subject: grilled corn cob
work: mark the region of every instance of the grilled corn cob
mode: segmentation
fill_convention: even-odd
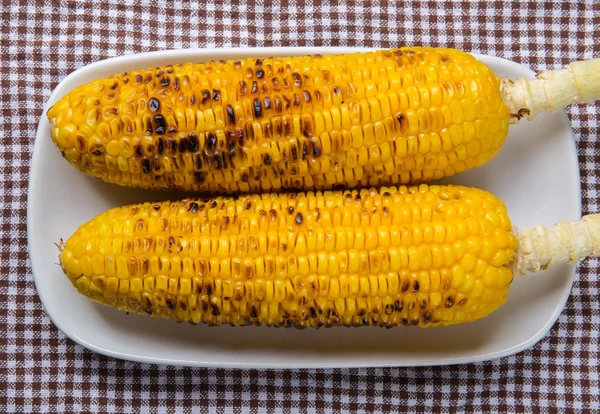
[[[79,170],[106,181],[133,187],[233,193],[289,189],[330,189],[340,185],[348,187],[406,184],[438,179],[484,164],[498,152],[506,138],[510,121],[525,115],[532,117],[542,110],[556,110],[571,102],[590,100],[600,96],[600,63],[582,62],[571,65],[569,70],[546,72],[538,80],[500,81],[489,68],[469,54],[455,50],[416,47],[345,55],[257,59],[168,66],[116,75],[78,87],[56,103],[47,113],[52,126],[51,136],[65,158]]]
[[[303,327],[375,325],[389,327],[401,325],[438,326],[476,320],[495,310],[505,301],[513,276],[547,267],[554,261],[576,260],[590,254],[588,233],[571,225],[556,233],[546,228],[526,229],[515,237],[504,204],[490,193],[473,188],[422,185],[418,187],[384,187],[380,189],[291,194],[283,193],[148,203],[113,209],[84,224],[61,247],[60,261],[64,272],[80,292],[94,300],[123,310],[195,323]],[[559,240],[569,240],[569,233],[576,244],[565,249]],[[600,235],[598,224],[592,234]]]

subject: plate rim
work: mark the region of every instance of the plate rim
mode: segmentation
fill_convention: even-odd
[[[43,128],[43,122],[50,105],[56,98],[57,92],[65,84],[85,71],[93,71],[117,62],[130,63],[147,57],[151,58],[160,55],[165,61],[190,57],[197,59],[206,56],[240,52],[244,54],[252,53],[263,54],[271,53],[275,56],[296,55],[353,53],[376,50],[379,48],[355,47],[321,47],[266,47],[206,48],[176,49],[129,54],[100,60],[78,68],[62,79],[56,86],[46,101],[36,131],[28,177],[27,215],[26,219],[27,231],[27,250],[29,254],[32,274],[37,292],[44,310],[56,327],[70,339],[85,348],[103,355],[123,360],[145,363],[178,366],[214,368],[263,369],[307,369],[322,368],[329,369],[387,367],[411,367],[452,365],[482,362],[513,355],[531,347],[538,343],[554,325],[563,311],[569,298],[576,275],[577,265],[570,265],[570,288],[563,293],[552,315],[538,332],[528,340],[503,350],[473,357],[459,357],[430,362],[403,363],[403,362],[376,364],[366,362],[356,363],[290,363],[284,365],[280,363],[243,363],[188,360],[153,357],[115,351],[89,343],[66,327],[60,318],[45,306],[49,299],[45,290],[39,288],[39,278],[35,276],[42,273],[37,264],[32,231],[35,221],[32,211],[32,196],[39,174],[34,174],[36,160],[41,156],[38,143],[46,133]],[[557,115],[561,117],[571,138],[570,143],[575,162],[579,166],[577,146],[570,121],[565,111],[561,110]],[[506,64],[516,66],[527,72],[529,77],[534,77],[535,73],[527,67],[516,62],[501,57],[471,53],[479,60],[498,60]],[[582,198],[580,168],[576,168],[575,175],[577,182],[576,187],[578,195],[576,202],[579,218],[582,213]]]

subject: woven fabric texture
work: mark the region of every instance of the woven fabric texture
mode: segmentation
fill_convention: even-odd
[[[35,290],[27,251],[26,212],[28,173],[36,129],[44,104],[56,84],[76,68],[110,57],[140,52],[178,48],[260,46],[364,46],[385,48],[403,45],[436,45],[504,57],[538,70],[557,68],[571,61],[600,56],[600,1],[515,1],[449,2],[427,1],[247,1],[223,2],[211,0],[194,3],[175,1],[45,1],[1,0],[0,19],[0,310],[0,411],[5,412],[252,412],[377,412],[400,411],[428,412],[553,411],[599,411],[599,368],[600,306],[598,292],[599,260],[582,261],[567,306],[548,335],[532,348],[516,355],[484,363],[426,368],[274,371],[199,369],[147,365],[111,359],[86,350],[65,337],[46,315]],[[568,112],[577,141],[583,194],[583,213],[598,212],[600,145],[598,138],[600,103],[572,106]]]

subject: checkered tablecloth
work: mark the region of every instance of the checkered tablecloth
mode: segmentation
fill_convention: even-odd
[[[1,0],[0,19],[0,352],[0,412],[171,412],[246,411],[253,412],[272,411],[378,412],[397,411],[510,411],[599,410],[599,363],[600,309],[598,290],[599,260],[585,260],[579,268],[568,304],[550,333],[531,349],[517,355],[485,363],[427,368],[269,371],[249,371],[180,368],[124,362],[95,354],[72,342],[59,332],[45,313],[34,287],[26,246],[26,209],[28,173],[36,128],[44,103],[57,83],[76,68],[108,57],[160,49],[247,46],[366,46],[383,48],[404,45],[439,45],[509,58],[538,70],[558,67],[571,61],[600,56],[600,1],[517,1],[479,2],[405,1],[344,2],[279,0],[172,2],[166,0],[144,3],[114,0],[58,2]],[[598,212],[600,145],[598,137],[599,102],[571,107],[568,111],[578,146],[583,192],[583,213]]]

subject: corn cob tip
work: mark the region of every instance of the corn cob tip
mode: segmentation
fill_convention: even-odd
[[[508,79],[503,80],[501,86],[501,93],[510,113],[512,123],[516,123],[525,116],[530,121],[542,112],[556,112],[573,103],[586,103],[600,98],[600,58],[596,59],[574,62],[562,69],[556,70],[542,71],[533,79],[520,78],[515,81]]]
[[[575,263],[587,257],[594,256],[600,256],[600,214],[585,215],[580,221],[561,221],[550,227],[539,225],[533,228],[525,228],[517,233],[518,246],[515,255],[515,259],[512,265],[515,276],[519,277],[529,273],[545,270],[552,266],[560,264]]]

